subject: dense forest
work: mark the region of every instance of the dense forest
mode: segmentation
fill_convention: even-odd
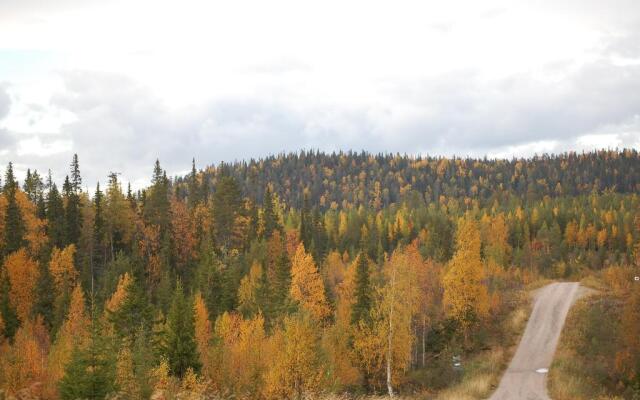
[[[31,169],[19,184],[9,163],[4,177],[0,199],[0,385],[7,395],[53,399],[106,399],[240,398],[293,399],[330,393],[434,393],[462,378],[451,362],[453,356],[469,357],[501,341],[507,316],[517,307],[523,287],[543,279],[577,279],[596,274],[612,284],[630,279],[640,264],[640,154],[634,150],[612,150],[508,160],[416,157],[359,153],[302,152],[196,169],[184,177],[169,178],[158,160],[151,168],[151,186],[139,191],[124,188],[117,173],[108,175],[106,183],[88,191],[83,186],[78,157],[74,156],[63,184]],[[610,392],[625,396],[640,392],[640,344],[637,336],[622,329],[613,332],[617,346],[608,356],[616,360],[605,374]],[[640,290],[617,283],[617,302],[624,324],[640,334]]]

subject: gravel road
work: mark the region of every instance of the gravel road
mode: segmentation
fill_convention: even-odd
[[[552,283],[538,290],[535,294],[535,299],[533,309],[522,338],[515,354],[497,389],[489,400],[550,400],[547,390],[547,372],[550,367],[567,314],[580,292],[578,283]]]

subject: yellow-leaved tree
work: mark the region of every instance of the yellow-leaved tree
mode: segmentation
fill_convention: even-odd
[[[260,263],[256,261],[254,261],[248,274],[244,276],[241,280],[238,291],[238,309],[244,316],[252,316],[256,314],[260,311],[260,301],[259,297],[263,275],[263,269]]]
[[[485,277],[481,256],[481,241],[477,222],[472,215],[468,214],[458,220],[458,225],[456,235],[456,251],[449,263],[443,280],[444,294],[443,298],[446,314],[458,322],[463,332],[465,346],[469,345],[471,328],[487,315],[489,308],[489,299],[487,287],[484,281]]]
[[[125,274],[121,275],[118,281],[116,289],[113,294],[105,304],[105,309],[109,312],[113,313],[120,309],[121,305],[126,299],[128,289],[132,282],[131,277],[127,271]]]
[[[195,333],[195,338],[202,367],[203,375],[208,376],[210,368],[212,367],[210,360],[209,351],[210,342],[212,338],[212,329],[206,304],[200,292],[197,292],[194,298]]]
[[[251,319],[244,319],[238,314],[230,314],[226,312],[217,319],[215,326],[215,334],[220,344],[217,363],[218,367],[215,380],[219,390],[235,393],[241,397],[252,398],[256,397],[261,386],[264,362],[263,351],[265,341],[264,318],[259,314]]]
[[[28,390],[34,398],[40,398],[41,392],[39,385],[46,379],[48,370],[47,365],[47,354],[49,350],[49,335],[47,329],[44,325],[42,317],[38,316],[35,320],[25,320],[17,331],[12,346],[0,347],[0,387],[7,389],[11,395],[18,391]]]
[[[305,251],[304,245],[300,242],[292,259],[291,276],[291,287],[290,292],[292,299],[296,302],[317,321],[323,321],[329,316],[331,311],[326,297],[323,282],[312,256]]]
[[[65,368],[71,357],[73,348],[77,346],[81,348],[87,345],[89,338],[89,333],[90,321],[85,309],[85,300],[83,291],[80,285],[76,285],[71,294],[71,298],[67,317],[58,332],[49,354],[49,370],[48,381],[45,390],[48,396],[55,397],[57,392],[57,383],[64,375]]]
[[[321,359],[317,323],[308,316],[301,314],[286,317],[284,321],[284,328],[276,330],[269,340],[267,348],[267,358],[271,361],[266,372],[263,393],[268,399],[293,399],[298,400],[314,394],[322,387],[322,379],[325,373]]]
[[[78,275],[78,271],[74,268],[74,258],[76,250],[75,245],[71,244],[61,250],[57,248],[52,249],[51,258],[49,264],[49,268],[53,278],[57,292],[61,294],[75,286]]]

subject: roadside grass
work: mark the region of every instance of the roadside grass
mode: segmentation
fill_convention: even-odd
[[[616,399],[631,398],[629,393],[617,383],[612,381],[610,372],[615,368],[615,352],[618,347],[613,334],[618,327],[620,310],[618,302],[605,291],[592,291],[590,294],[578,300],[570,310],[548,376],[548,389],[553,400],[565,400]],[[603,284],[594,278],[589,278],[582,284],[593,289],[603,289]]]

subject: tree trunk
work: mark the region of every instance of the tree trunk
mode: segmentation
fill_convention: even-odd
[[[426,317],[423,316],[422,338],[422,366],[424,369],[425,365],[425,361],[426,345]]]
[[[386,369],[387,377],[387,386],[388,392],[390,397],[394,398],[394,393],[392,385],[392,351],[393,329],[393,316],[395,297],[395,286],[396,270],[394,269],[392,277],[391,288],[390,286],[391,293],[391,297],[389,307],[389,327],[388,338],[387,361]]]

